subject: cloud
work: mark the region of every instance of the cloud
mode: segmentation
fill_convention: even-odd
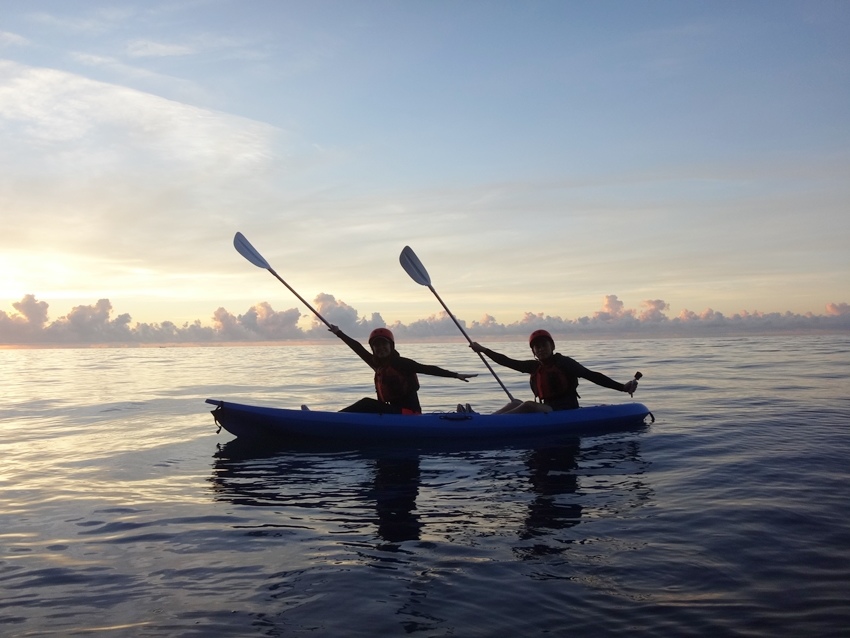
[[[137,66],[130,65],[114,57],[80,52],[75,52],[68,54],[73,60],[91,68],[106,71],[117,77],[129,82],[135,82],[153,85],[163,92],[170,92],[179,94],[186,93],[199,93],[200,89],[191,81],[178,79]]]
[[[400,334],[408,338],[429,338],[448,335],[456,336],[460,334],[454,322],[445,312],[442,312],[423,319],[417,320],[407,325],[404,325],[398,322],[391,327],[395,333]],[[460,322],[463,327],[465,322]]]
[[[383,327],[387,325],[380,313],[374,313],[368,318],[360,318],[357,310],[342,301],[335,300],[335,296],[321,292],[315,299],[313,305],[316,310],[329,324],[337,326],[345,332],[358,338],[367,336],[374,328]],[[312,328],[307,332],[314,336],[321,336],[325,333],[326,327],[317,317],[313,316],[312,321]]]
[[[125,47],[125,54],[131,58],[146,58],[179,57],[207,54],[214,54],[218,59],[231,60],[264,60],[268,55],[262,48],[257,46],[257,41],[250,38],[241,38],[206,32],[183,37],[185,41],[177,42],[166,42],[140,38],[130,40]]]
[[[62,33],[71,32],[86,35],[100,35],[115,28],[115,26],[132,19],[136,16],[136,11],[131,8],[106,7],[108,8],[97,8],[93,11],[89,12],[88,17],[81,17],[78,12],[71,16],[42,12],[29,13],[29,20],[55,29]]]
[[[21,301],[13,304],[13,307],[21,313],[28,324],[39,329],[47,322],[48,315],[47,314],[48,304],[43,301],[37,301],[34,295],[26,295]]]
[[[667,321],[668,319],[664,313],[665,310],[669,310],[669,304],[659,299],[655,300],[645,300],[642,305],[643,305],[645,309],[638,317],[640,322],[646,323]]]
[[[194,48],[184,44],[170,44],[139,39],[131,41],[127,45],[127,54],[131,57],[168,57],[190,55],[196,52]]]
[[[33,295],[27,295],[21,302],[13,304],[20,314],[10,316],[0,310],[0,343],[55,343],[59,344],[90,343],[116,343],[134,341],[135,337],[129,326],[131,316],[125,313],[111,319],[112,306],[108,299],[101,299],[96,304],[88,306],[76,306],[65,316],[47,325],[47,304],[36,300]],[[12,340],[5,336],[7,332],[17,340]]]
[[[676,320],[681,323],[719,324],[725,321],[725,317],[722,313],[709,309],[704,310],[700,314],[687,309],[683,309]]]
[[[829,303],[826,307],[826,311],[827,315],[834,316],[845,316],[850,315],[850,304],[846,303]]]
[[[80,273],[81,282],[102,279],[103,273],[136,272],[143,266],[162,282],[175,272],[187,277],[210,270],[210,256],[202,250],[189,250],[185,247],[214,245],[222,227],[231,228],[265,211],[258,202],[275,190],[273,175],[278,168],[277,144],[283,132],[270,125],[176,102],[148,93],[82,77],[54,69],[37,68],[0,60],[0,165],[0,205],[4,211],[0,253],[14,253],[26,245],[28,254],[61,255],[85,255],[92,261],[89,272]],[[47,276],[41,267],[31,270],[31,277]]]
[[[297,325],[301,315],[300,311],[295,308],[279,312],[274,310],[268,302],[263,302],[251,307],[246,313],[237,317],[239,325],[253,335],[264,340],[282,340],[303,338],[303,332]]]
[[[634,310],[624,310],[624,303],[618,299],[616,295],[607,295],[602,310],[594,313],[594,319],[601,321],[612,321],[634,316]]]
[[[9,46],[25,46],[29,44],[29,41],[24,37],[14,33],[2,31],[0,31],[0,47]]]
[[[106,147],[122,147],[119,159],[138,159],[139,154],[148,153],[167,165],[188,164],[203,172],[212,169],[227,171],[265,158],[268,151],[267,137],[276,130],[271,126],[175,102],[147,93],[82,77],[59,70],[27,67],[9,62],[0,62],[0,116],[22,126],[24,140],[44,144],[59,144],[69,141],[89,140],[84,149],[90,154],[97,143],[112,141]]]
[[[40,342],[43,336],[43,329],[47,319],[48,303],[37,301],[34,295],[26,295],[21,301],[13,304],[17,313],[9,315],[0,309],[0,343],[19,344]]]
[[[76,306],[65,316],[49,323],[48,304],[27,294],[21,301],[12,304],[15,312],[0,311],[0,345],[143,344],[299,341],[331,338],[325,325],[313,315],[305,326],[303,314],[296,308],[277,311],[267,302],[256,303],[241,314],[234,314],[220,307],[212,314],[212,325],[205,326],[198,320],[178,326],[171,322],[133,324],[127,312],[113,318],[113,308],[109,299],[100,299],[95,304]],[[608,337],[713,336],[725,334],[770,334],[794,332],[823,332],[850,331],[850,305],[843,303],[827,303],[825,315],[784,313],[740,312],[727,317],[708,308],[700,313],[686,310],[672,319],[663,314],[670,306],[661,299],[644,300],[642,313],[626,307],[615,294],[603,298],[603,308],[592,316],[569,319],[527,311],[519,321],[504,324],[489,315],[471,323],[459,322],[472,340],[487,340],[524,338],[533,330],[543,328],[560,337]],[[388,326],[378,312],[362,318],[356,309],[327,293],[319,293],[311,304],[330,324],[337,325],[353,337],[364,340],[375,327],[388,327],[399,337],[407,340],[461,337],[460,333],[452,318],[443,312],[406,324],[396,322]]]

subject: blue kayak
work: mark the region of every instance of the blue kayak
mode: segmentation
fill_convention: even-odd
[[[495,438],[514,438],[597,433],[640,426],[646,423],[646,417],[654,418],[644,404],[630,403],[591,406],[548,413],[514,414],[492,414],[437,412],[417,415],[375,414],[300,410],[253,406],[207,398],[206,403],[215,405],[212,415],[219,426],[237,437],[247,439],[274,439],[328,441],[351,441],[367,443],[472,440],[491,440]]]

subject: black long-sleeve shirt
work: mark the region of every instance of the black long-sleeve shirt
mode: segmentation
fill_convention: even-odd
[[[373,353],[368,350],[361,343],[338,330],[337,336],[341,339],[376,372],[383,367],[391,367],[403,374],[415,375],[420,374],[451,378],[458,378],[458,373],[441,368],[437,366],[422,364],[412,359],[401,357],[394,348],[392,354],[385,360],[378,360]],[[418,397],[418,393],[414,390],[398,401],[391,402],[391,404],[417,412],[421,412],[421,407]]]
[[[601,386],[620,391],[625,391],[624,385],[599,372],[592,371],[573,359],[555,352],[552,356],[554,364],[568,376],[574,379],[574,386],[578,387],[578,379],[582,378]],[[517,360],[485,348],[481,351],[498,364],[527,374],[531,375],[532,390],[537,394],[533,381],[542,364],[538,359],[524,360]],[[543,401],[557,410],[578,408],[578,394],[576,391],[573,396],[559,397]]]

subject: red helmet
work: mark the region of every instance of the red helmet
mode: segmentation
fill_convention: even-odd
[[[532,332],[529,338],[529,346],[533,346],[534,342],[539,339],[547,339],[554,347],[554,341],[550,333],[545,330],[540,329]]]
[[[392,333],[389,329],[385,328],[375,328],[370,334],[368,341],[371,346],[373,340],[378,339],[384,339],[390,342],[394,347],[394,338]]]

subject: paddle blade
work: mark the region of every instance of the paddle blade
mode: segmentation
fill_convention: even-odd
[[[253,264],[261,268],[270,269],[270,265],[268,263],[262,256],[240,232],[237,232],[234,237],[233,243],[237,251],[246,259]]]
[[[402,267],[414,281],[421,285],[427,286],[431,286],[430,278],[424,266],[409,246],[405,246],[400,255],[399,260]]]

